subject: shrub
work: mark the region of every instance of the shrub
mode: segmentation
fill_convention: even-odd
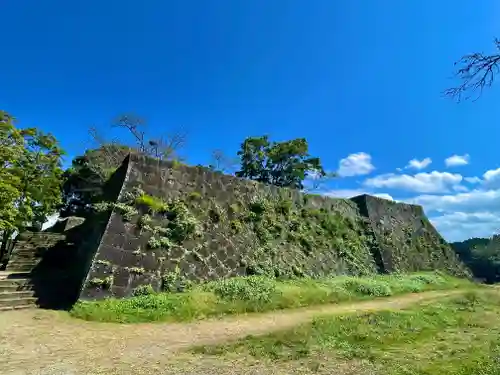
[[[272,279],[260,276],[250,276],[244,278],[236,277],[228,279],[224,279],[210,283],[205,286],[206,289],[211,291],[223,300],[232,301],[240,300],[243,301],[270,302],[278,292],[276,282]]]
[[[376,297],[381,296],[389,296],[393,294],[393,292],[390,287],[388,283],[382,281],[370,279],[350,278],[345,283],[345,288],[359,294],[363,295],[367,295]]]
[[[138,296],[151,295],[156,293],[153,288],[152,285],[141,285],[139,286],[133,290],[133,296]]]

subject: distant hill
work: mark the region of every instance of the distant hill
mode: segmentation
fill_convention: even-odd
[[[500,282],[500,235],[496,235],[491,238],[473,238],[460,242],[456,242],[450,243],[450,245],[461,259],[469,268],[473,273],[475,278],[479,279],[487,283],[495,283]]]

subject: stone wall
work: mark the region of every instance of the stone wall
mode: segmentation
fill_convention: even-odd
[[[103,210],[111,209],[111,215],[94,257],[80,295],[81,299],[99,299],[108,296],[124,297],[131,295],[138,286],[149,284],[156,290],[182,289],[187,283],[248,274],[266,274],[280,277],[355,274],[359,275],[380,272],[409,271],[442,268],[457,274],[468,273],[426,218],[421,207],[396,203],[369,196],[362,196],[351,199],[339,199],[303,194],[297,191],[260,184],[211,171],[205,168],[160,161],[137,155],[130,155],[121,166],[123,184],[116,204],[103,205]]]

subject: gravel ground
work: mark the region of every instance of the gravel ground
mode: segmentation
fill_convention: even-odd
[[[221,320],[209,320],[183,324],[174,323],[116,324],[89,322],[73,319],[64,313],[38,309],[0,313],[0,375],[64,375],[105,374],[109,375],[172,374],[182,375],[195,374],[237,374],[305,374],[309,373],[340,374],[371,374],[370,370],[360,363],[330,363],[324,359],[318,359],[313,363],[294,363],[280,364],[228,356],[224,357],[196,356],[182,352],[195,345],[213,344],[238,339],[251,334],[256,335],[289,328],[309,321],[315,316],[323,314],[341,314],[353,312],[403,308],[414,303],[426,303],[438,298],[460,293],[460,290],[421,293],[357,303],[324,306],[259,314],[242,315]]]

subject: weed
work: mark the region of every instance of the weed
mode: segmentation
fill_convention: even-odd
[[[435,280],[436,284],[421,283],[419,290],[453,289],[459,287],[468,287],[472,285],[469,281],[432,273],[424,273],[405,275],[384,275],[362,278],[348,276],[317,279],[307,278],[284,280],[262,276],[240,277],[213,281],[199,285],[193,285],[181,272],[178,266],[174,271],[164,275],[162,288],[165,292],[149,296],[147,300],[121,299],[108,299],[104,301],[88,302],[79,302],[71,313],[75,317],[91,320],[98,320],[116,322],[135,322],[153,320],[187,320],[220,315],[301,307],[346,301],[369,299],[390,294],[412,293],[417,279],[424,279],[426,275],[432,276],[426,281]],[[142,304],[141,310],[137,310],[138,303]],[[303,271],[297,268],[297,274]],[[424,278],[415,277],[424,275]],[[179,293],[182,297],[176,297]]]
[[[145,273],[145,269],[141,267],[126,267],[126,270],[130,272],[131,274],[140,275],[144,274]]]
[[[98,288],[107,289],[109,289],[111,286],[113,282],[113,276],[109,276],[103,279],[98,278],[94,278],[90,280],[89,281],[90,286]]]
[[[148,284],[146,285],[141,285],[135,288],[132,293],[133,296],[137,296],[152,295],[156,293],[153,288],[152,285]]]
[[[168,204],[162,200],[158,198],[149,195],[143,194],[141,194],[141,195],[135,198],[135,202],[134,203],[139,206],[145,206],[149,208],[152,212],[157,213],[164,213],[168,211]]]
[[[475,374],[494,375],[498,374],[498,360],[500,353],[500,311],[499,307],[500,297],[497,291],[476,290],[462,295],[435,302],[431,305],[413,306],[405,310],[356,313],[342,316],[323,316],[314,319],[312,323],[304,324],[291,330],[277,332],[258,337],[249,337],[229,344],[194,348],[197,353],[217,355],[234,352],[259,358],[266,358],[275,361],[289,361],[325,358],[365,361],[375,367],[384,369],[383,373],[392,375],[415,374],[451,374],[456,375]]]

